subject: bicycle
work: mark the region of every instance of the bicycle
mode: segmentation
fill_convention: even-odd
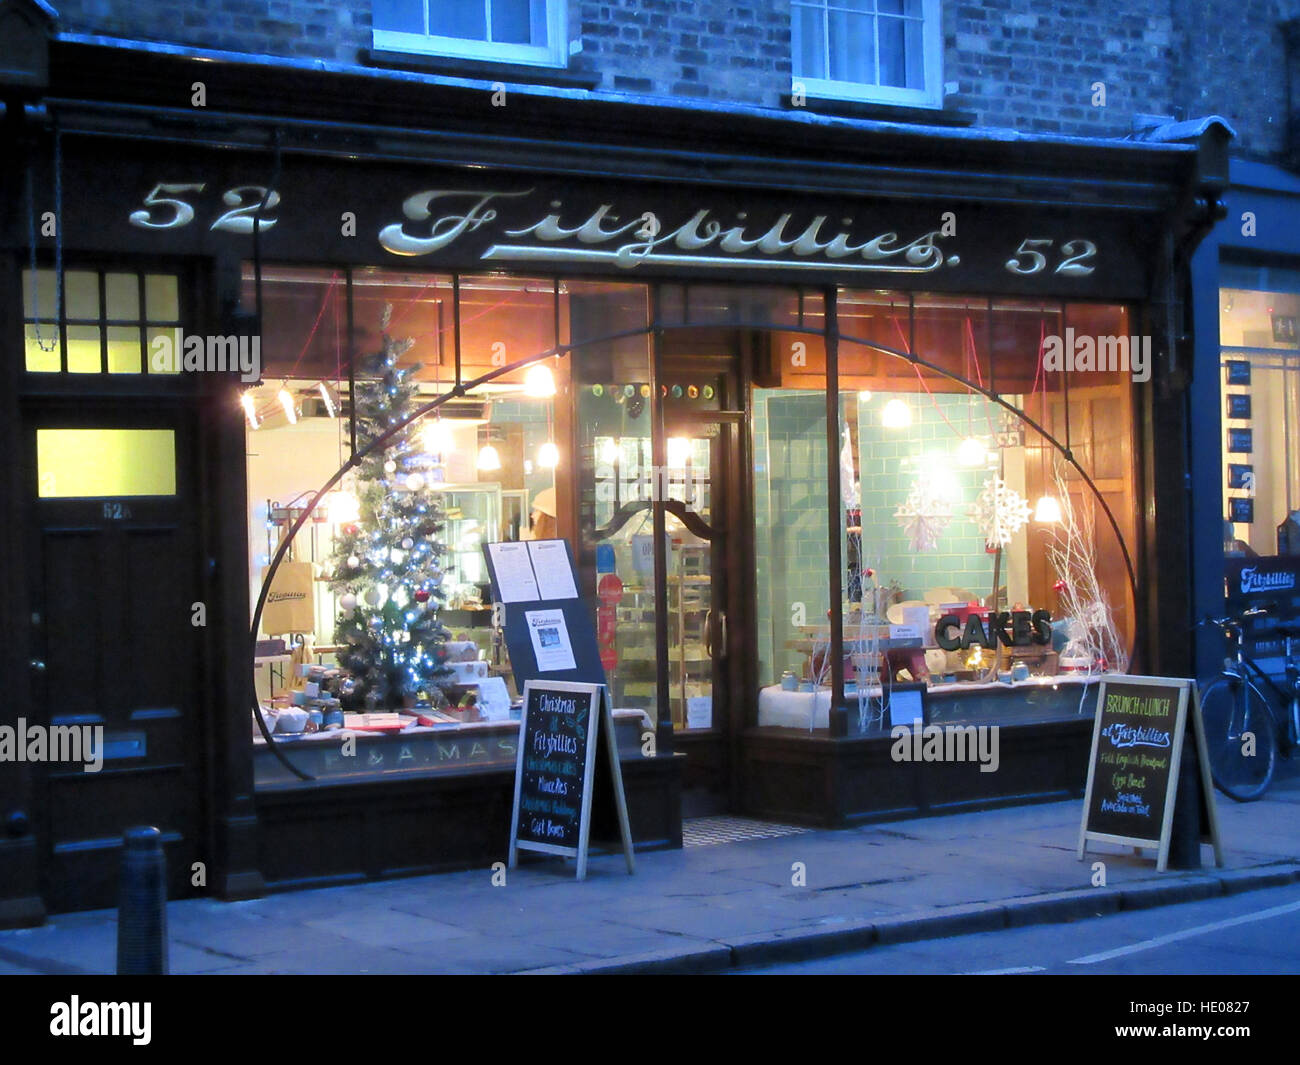
[[[1247,619],[1271,613],[1268,609],[1257,608],[1244,611],[1239,617],[1208,618],[1203,621],[1219,627],[1234,650],[1217,679],[1200,686],[1201,711],[1212,776],[1216,786],[1232,799],[1243,802],[1258,800],[1269,787],[1275,772],[1279,746],[1284,757],[1289,757],[1300,744],[1300,666],[1293,652],[1298,630],[1289,624],[1277,630],[1285,643],[1285,682],[1278,684],[1244,651],[1242,638]]]

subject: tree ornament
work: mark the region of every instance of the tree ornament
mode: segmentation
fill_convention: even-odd
[[[384,463],[384,471],[390,475],[396,472],[397,468],[397,463],[390,459]]]
[[[365,602],[372,607],[378,606],[381,601],[381,593],[377,587],[372,586],[365,591],[364,596]]]
[[[352,569],[356,569],[360,567],[360,560],[358,556],[354,555],[350,555],[347,559],[347,566]]]
[[[424,603],[428,601],[430,597],[430,592],[426,589],[419,589],[415,591],[414,596],[415,601],[419,603]]]
[[[342,610],[350,613],[356,609],[358,601],[356,595],[351,593],[345,593],[339,600],[339,604]]]
[[[404,549],[409,551],[414,545],[414,540],[408,536],[401,539],[401,547]]]

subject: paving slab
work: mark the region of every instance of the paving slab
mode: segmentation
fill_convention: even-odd
[[[486,869],[290,892],[234,903],[195,898],[168,905],[171,970],[177,973],[340,973],[671,972],[710,971],[851,949],[873,942],[913,942],[963,933],[1071,920],[1296,882],[1300,870],[1300,788],[1300,779],[1251,805],[1218,802],[1227,868],[1213,869],[1208,848],[1201,871],[1156,873],[1153,853],[1106,845],[1090,846],[1085,862],[1076,859],[1080,801],[1019,807],[638,854],[636,875],[628,876],[620,854],[596,857],[584,882],[576,882],[572,862],[531,862],[509,872],[506,887],[493,887]],[[116,914],[100,912],[57,916],[39,928],[0,931],[0,972],[112,972],[115,967]],[[1106,863],[1107,887],[1091,887],[1095,861]],[[795,861],[804,862],[805,885],[792,883]]]

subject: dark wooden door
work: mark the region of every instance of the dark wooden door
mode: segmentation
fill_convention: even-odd
[[[749,586],[744,498],[745,400],[733,338],[728,336],[725,355],[707,334],[678,336],[670,351],[661,352],[658,379],[668,391],[663,400],[669,485],[681,479],[686,490],[664,504],[670,525],[665,557],[669,596],[661,613],[669,632],[669,686],[676,747],[688,755],[682,813],[690,817],[734,809],[739,785],[736,755],[740,732],[748,720],[747,658],[755,649],[743,596]]]
[[[43,888],[48,906],[55,911],[115,906],[122,832],[133,825],[155,825],[163,834],[172,898],[190,893],[194,862],[203,862],[200,692],[202,639],[207,604],[202,604],[192,430],[185,414],[148,412],[134,417],[119,406],[114,410],[48,408],[29,412],[26,437],[32,505],[29,529],[33,659],[29,662],[32,723],[102,731],[102,764],[97,772],[70,760],[38,766],[44,794],[39,830],[43,846]]]

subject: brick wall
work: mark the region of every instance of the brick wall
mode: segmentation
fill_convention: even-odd
[[[943,0],[944,84],[951,89],[946,106],[972,114],[977,124],[1074,135],[1124,136],[1137,113],[1224,114],[1240,130],[1237,152],[1254,157],[1273,157],[1283,148],[1285,91],[1283,51],[1278,21],[1300,15],[1300,0],[1031,0]],[[568,0],[570,38],[582,42],[570,68],[599,75],[601,90],[778,107],[790,88],[790,0]],[[59,4],[63,29],[291,57],[310,57],[356,64],[370,45],[372,0],[66,0]],[[1105,85],[1105,106],[1094,105],[1095,83]]]

